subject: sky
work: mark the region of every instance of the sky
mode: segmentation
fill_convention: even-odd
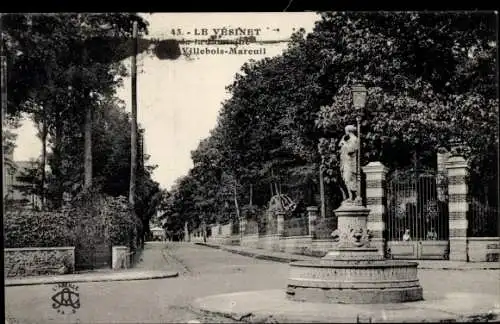
[[[294,31],[303,28],[308,32],[312,30],[314,22],[320,18],[313,12],[300,12],[284,13],[165,13],[141,14],[149,23],[149,37],[164,39],[169,38],[192,40],[206,39],[211,35],[220,35],[222,39],[235,38],[229,34],[244,33],[246,37],[251,32],[258,40],[269,40],[280,41],[275,43],[240,45],[238,49],[254,50],[252,54],[228,54],[233,45],[199,45],[189,44],[181,45],[181,51],[193,53],[187,57],[183,55],[175,60],[160,60],[156,56],[144,53],[138,56],[137,98],[138,102],[138,122],[146,129],[145,138],[145,152],[151,156],[149,163],[159,165],[152,176],[163,188],[168,189],[174,184],[176,179],[186,174],[192,166],[191,153],[202,139],[208,137],[210,130],[214,128],[222,101],[228,97],[225,87],[233,82],[235,74],[239,72],[241,66],[250,59],[258,60],[281,54],[287,45],[287,40]],[[32,122],[25,120],[18,132],[17,147],[14,152],[14,160],[27,160],[38,157],[41,151],[41,145]],[[131,86],[130,79],[126,78],[122,86],[117,91],[117,96],[124,100],[129,111],[131,106]],[[196,54],[194,49],[204,50],[208,48],[223,54]],[[130,58],[123,62],[130,68]]]

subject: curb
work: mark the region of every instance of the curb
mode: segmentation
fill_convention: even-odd
[[[463,311],[448,308],[449,301],[443,299],[441,307],[436,307],[433,301],[424,301],[412,306],[413,302],[401,303],[402,307],[393,307],[400,304],[333,304],[290,302],[284,297],[284,291],[278,290],[269,290],[267,291],[252,291],[214,295],[196,299],[190,303],[190,308],[196,312],[226,317],[238,322],[253,323],[321,323],[349,322],[353,323],[374,322],[398,323],[403,322],[429,322],[433,323],[442,322],[486,322],[499,321],[499,309],[467,309]],[[252,300],[249,305],[243,301]],[[281,295],[276,299],[276,291]],[[485,296],[481,299],[490,298],[493,296]],[[462,298],[455,301],[463,302]],[[379,306],[382,310],[375,310]]]
[[[169,272],[159,271],[155,272],[151,271],[149,272],[120,272],[95,275],[81,275],[81,277],[77,277],[70,275],[65,275],[50,277],[43,277],[15,279],[5,279],[4,286],[8,287],[12,286],[45,285],[49,284],[68,283],[102,282],[121,281],[144,280],[169,278],[178,277],[178,272]]]
[[[309,259],[303,258],[293,258],[276,256],[245,251],[237,250],[216,245],[207,244],[207,243],[196,242],[195,244],[225,251],[232,253],[263,260],[279,262],[284,263],[290,263],[290,262],[307,260]]]
[[[258,259],[279,262],[284,263],[288,263],[298,261],[307,261],[312,259],[306,258],[301,258],[300,256],[296,258],[292,258],[276,256],[257,253],[246,251],[237,250],[218,245],[209,244],[209,243],[196,242],[195,244],[225,251],[232,253],[238,254],[243,256],[252,257]],[[480,270],[500,270],[500,266],[498,264],[490,266],[468,267],[442,267],[437,267],[421,266],[419,263],[418,269],[429,270],[457,270],[461,271]]]

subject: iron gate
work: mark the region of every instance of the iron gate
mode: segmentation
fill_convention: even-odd
[[[449,252],[449,238],[447,190],[446,176],[433,170],[419,170],[411,169],[394,171],[388,178],[387,187],[387,217],[386,221],[387,227],[386,237],[387,243],[387,254],[393,259],[447,259]]]

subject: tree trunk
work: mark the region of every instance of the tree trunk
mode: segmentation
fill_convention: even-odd
[[[237,197],[237,182],[235,179],[234,183],[233,192],[234,196],[234,200],[236,212],[237,218],[240,219],[240,212],[239,205]]]
[[[89,189],[92,185],[92,179],[93,175],[92,170],[92,108],[88,102],[86,102],[85,107],[85,113],[84,136],[84,188]]]
[[[320,190],[321,209],[321,217],[324,218],[325,218],[326,213],[325,206],[325,189],[324,184],[323,169],[320,165],[319,172]]]
[[[62,202],[63,195],[62,178],[62,137],[63,131],[62,118],[56,118],[55,123],[55,135],[54,142],[53,155],[51,169],[55,180],[55,184],[56,188],[54,194],[51,198],[52,203],[53,202],[56,209],[62,206]]]
[[[253,184],[250,184],[250,194],[249,205],[252,206],[253,204]]]
[[[87,189],[91,188],[92,184],[93,172],[92,167],[92,109],[91,102],[89,99],[90,93],[84,86],[82,81],[80,84],[83,95],[82,102],[85,107],[84,136],[84,188]],[[87,52],[86,48],[84,45],[82,55],[82,69],[85,69],[88,63]]]
[[[47,139],[48,130],[47,127],[47,121],[45,109],[44,107],[44,112],[42,130],[42,144],[41,173],[42,171],[41,178],[41,185],[40,192],[42,208],[43,210],[45,207],[45,191],[46,173]]]
[[[129,202],[133,208],[135,205],[136,179],[137,163],[137,67],[136,63],[137,47],[137,22],[133,22],[133,54],[131,60],[132,60],[131,73],[132,109],[131,139],[131,153],[130,174],[129,197]]]

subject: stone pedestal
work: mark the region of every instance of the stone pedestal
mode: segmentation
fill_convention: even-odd
[[[335,232],[336,247],[330,251],[320,261],[291,262],[286,294],[288,299],[296,301],[351,304],[382,303],[397,303],[422,300],[424,295],[417,276],[417,262],[412,262],[385,260],[377,248],[370,246],[371,235],[367,228],[367,218],[370,210],[363,206],[353,203],[345,203],[335,212],[338,217],[338,228]]]
[[[308,231],[310,236],[315,237],[316,231],[316,222],[318,215],[318,207],[314,206],[309,206],[311,207],[307,207],[308,219]]]
[[[129,247],[125,246],[113,246],[112,249],[112,269],[115,270],[125,268],[129,268],[130,266],[130,251]]]

